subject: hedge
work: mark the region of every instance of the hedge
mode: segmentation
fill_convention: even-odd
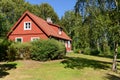
[[[65,45],[60,42],[57,41],[52,39],[47,39],[49,40],[39,40],[32,42],[33,47],[32,48],[31,58],[35,60],[43,61],[50,60],[59,59],[64,57],[66,52],[65,47]]]
[[[31,46],[33,46],[29,43],[13,43],[9,46],[7,51],[9,60],[23,59],[30,59],[31,50]]]

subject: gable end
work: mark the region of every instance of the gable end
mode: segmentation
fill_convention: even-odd
[[[16,24],[12,27],[10,32],[8,33],[7,38],[9,38],[9,37],[12,33],[22,21],[27,15],[31,20],[32,21],[33,21],[38,28],[48,37],[50,37],[44,32],[46,31],[42,30],[40,26],[30,17],[28,13],[25,14],[23,14],[23,16],[19,18],[18,22],[16,22]]]
[[[45,32],[34,20],[27,14],[27,15],[37,26],[47,37],[49,37]]]

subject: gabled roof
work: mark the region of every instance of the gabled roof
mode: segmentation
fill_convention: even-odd
[[[58,29],[60,26],[50,23],[49,23],[43,19],[33,14],[28,11],[26,11],[20,18],[12,28],[10,32],[9,32],[7,36],[9,36],[16,28],[18,24],[19,26],[19,24],[23,19],[26,15],[30,17],[31,19],[31,21],[32,19],[34,23],[35,22],[38,26],[41,30],[42,28],[42,32],[43,30],[45,34],[49,37],[54,37],[67,40],[71,40],[72,39],[68,36],[67,35],[63,30],[61,35],[58,34]]]

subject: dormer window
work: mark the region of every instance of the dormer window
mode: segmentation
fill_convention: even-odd
[[[60,26],[58,32],[60,36],[62,33],[62,27],[61,29]]]
[[[31,30],[31,22],[24,22],[24,30]]]

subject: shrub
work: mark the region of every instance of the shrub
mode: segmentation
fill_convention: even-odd
[[[30,58],[31,48],[31,44],[29,43],[14,43],[10,45],[7,52],[8,52],[8,56],[9,60],[22,59],[29,59]]]
[[[7,60],[8,60],[8,56],[7,58],[8,55],[7,54],[8,46],[10,46],[12,42],[6,39],[2,40],[0,40],[0,61]]]
[[[18,49],[18,54],[19,58],[26,59],[30,59],[31,50],[32,46],[31,43],[19,43],[16,45],[17,51]]]
[[[16,47],[14,43],[12,43],[8,48],[7,52],[8,56],[8,58],[10,61],[14,61],[16,59],[17,51]]]
[[[118,48],[118,54],[120,54],[120,45]]]
[[[84,54],[91,55],[96,55],[96,56],[100,54],[100,51],[97,49],[92,49],[88,47],[84,49],[83,52]]]
[[[55,42],[57,43],[53,43],[57,46],[57,50],[58,51],[54,52],[54,57],[51,59],[59,59],[64,57],[66,53],[66,50],[65,45],[60,42],[56,41]],[[55,40],[51,41],[54,42],[54,41]],[[52,53],[51,55],[53,55]]]
[[[51,39],[52,40],[49,39],[47,40],[39,40],[32,42],[33,47],[32,48],[31,58],[35,60],[45,61],[48,60],[58,59],[64,57],[65,53],[65,46],[61,43],[55,40]]]
[[[85,54],[90,55],[91,49],[88,47],[84,49],[83,52]]]
[[[80,49],[76,49],[75,48],[74,53],[81,53],[81,50]]]
[[[98,54],[99,56],[100,52],[98,49],[91,49],[91,50],[90,54],[93,55],[97,56]]]
[[[107,41],[105,40],[104,40],[101,47],[102,54],[103,56],[107,56],[111,55],[110,46],[109,46]]]

